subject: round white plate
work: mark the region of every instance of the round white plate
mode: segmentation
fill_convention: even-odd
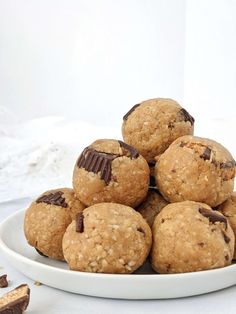
[[[52,287],[75,293],[108,298],[137,299],[152,299],[175,298],[201,294],[225,288],[236,284],[236,264],[223,268],[212,270],[192,273],[163,275],[155,274],[151,271],[150,265],[147,264],[135,274],[128,275],[87,273],[73,271],[69,270],[67,264],[41,256],[31,247],[27,243],[24,236],[23,230],[24,210],[20,210],[12,215],[0,224],[0,250],[14,267],[30,278]]]

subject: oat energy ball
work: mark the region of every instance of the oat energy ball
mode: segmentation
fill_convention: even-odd
[[[229,199],[228,199],[223,203],[219,205],[216,209],[220,211],[228,220],[234,233],[234,234],[236,238],[236,192],[233,192]],[[233,260],[234,259],[235,261],[236,257],[236,241],[235,244],[235,248]]]
[[[70,269],[86,272],[113,273],[132,273],[143,264],[150,251],[152,240],[152,236],[150,228],[140,214],[130,207],[119,204],[111,203],[100,203],[87,208],[84,212],[78,215],[76,220],[69,225],[63,238],[63,251],[65,259],[69,265]]]
[[[153,225],[153,243],[151,255],[152,266],[158,273],[177,273],[198,271],[217,268],[226,266],[230,264],[234,253],[234,244],[235,240],[233,231],[227,219],[220,213],[211,209],[208,205],[201,203],[189,201],[173,203],[166,206],[156,218]]]
[[[158,155],[162,154],[175,139],[184,135],[193,134],[194,118],[174,100],[165,98],[157,98],[144,101],[132,107],[128,113],[123,118],[122,133],[125,142],[137,148],[140,153],[148,162],[153,160]]]
[[[160,212],[168,203],[161,195],[156,188],[149,188],[149,190],[146,198],[136,209],[143,217],[146,220],[150,227],[152,227],[152,225],[157,214],[161,213]]]
[[[77,213],[82,212],[85,207],[76,197],[74,191],[68,187],[49,191],[44,193],[35,201],[34,201],[26,211],[24,223],[24,230],[25,236],[29,244],[37,250],[39,254],[59,260],[64,260],[62,249],[62,238],[67,227],[76,216]]]
[[[191,136],[183,136],[174,141],[170,146],[160,157],[155,167],[155,175],[158,188],[165,199],[171,202],[177,202],[185,200],[192,200],[206,203],[212,207],[214,207],[225,201],[232,193],[234,184],[235,170],[235,162],[231,154],[221,145],[213,140]]]
[[[73,185],[76,195],[82,202],[88,206],[98,203],[105,202],[111,202],[118,203],[134,207],[140,204],[144,199],[148,191],[149,179],[149,168],[145,159],[140,155],[136,149],[126,144],[121,141],[105,139],[101,139],[96,141],[86,148],[84,150],[78,159],[74,168],[73,181]]]

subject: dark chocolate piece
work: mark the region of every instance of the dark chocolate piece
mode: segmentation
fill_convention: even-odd
[[[225,260],[228,261],[229,260],[229,256],[228,253],[225,257]]]
[[[0,278],[0,288],[4,288],[8,286],[8,284],[7,275],[5,274],[3,275],[1,275]]]
[[[144,230],[140,227],[139,228],[138,226],[137,231],[144,234],[145,236],[145,234]]]
[[[99,152],[94,149],[90,147],[86,147],[80,156],[77,162],[77,166],[80,168],[84,168],[86,170],[90,172],[96,173],[101,172],[101,177],[105,182],[107,184],[110,182],[111,178],[111,173],[112,171],[111,167],[112,161],[116,158],[120,156],[118,155],[101,152]]]
[[[129,152],[131,156],[131,158],[135,158],[135,159],[139,157],[139,152],[133,147],[119,140],[118,141],[119,143],[121,148],[123,148]]]
[[[179,112],[180,115],[182,119],[186,122],[190,122],[191,124],[192,125],[193,125],[195,120],[194,119],[183,107]]]
[[[200,155],[200,159],[201,158],[205,160],[210,160],[211,154],[211,149],[208,147],[206,147],[202,155]]]
[[[229,161],[224,163],[220,163],[220,167],[221,169],[232,168],[236,166],[236,164],[234,160],[233,161]]]
[[[30,290],[28,286],[29,285],[23,284],[3,295],[0,299],[0,304],[1,302],[0,309],[0,313],[9,314],[22,314],[26,309],[29,303],[30,297]]]
[[[227,219],[223,216],[218,214],[218,213],[210,211],[210,210],[203,208],[199,208],[199,213],[203,215],[204,217],[208,218],[211,223],[220,222],[225,224],[225,225],[227,229]]]
[[[59,191],[57,192],[53,192],[49,194],[45,194],[40,197],[36,200],[36,203],[45,203],[54,205],[64,207],[64,208],[68,207],[68,205],[65,201],[65,199],[63,196],[62,198],[63,192]]]
[[[186,143],[182,142],[178,145],[181,147],[183,147],[187,145]]]
[[[123,121],[124,119],[126,121],[131,113],[138,107],[141,105],[139,104],[134,105],[123,117]]]
[[[47,256],[41,252],[41,251],[36,248],[35,249],[38,253],[40,255],[44,257],[49,257]]]
[[[200,247],[204,247],[204,242],[200,242],[198,243],[197,243]]]
[[[84,216],[82,212],[81,212],[77,214],[76,217],[76,232],[81,233],[85,232],[84,231]]]
[[[230,242],[230,238],[225,234],[226,233],[222,231],[222,233],[225,243],[229,244],[228,243]]]

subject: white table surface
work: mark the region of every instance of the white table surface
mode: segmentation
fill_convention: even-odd
[[[138,301],[128,300],[121,300],[98,298],[69,293],[43,285],[39,286],[34,285],[34,281],[29,279],[11,267],[0,252],[0,274],[6,273],[10,282],[9,287],[1,290],[1,294],[23,283],[28,283],[31,290],[31,298],[27,313],[32,314],[40,313],[55,314],[71,314],[76,313],[85,314],[89,313],[100,314],[121,314],[132,313],[136,314],[141,313],[193,313],[205,313],[209,314],[214,313],[226,314],[235,313],[236,309],[236,286],[232,287],[216,292],[204,295],[179,299],[165,300],[142,300]],[[15,211],[25,207],[30,203],[30,199],[22,199],[0,204],[0,221]]]

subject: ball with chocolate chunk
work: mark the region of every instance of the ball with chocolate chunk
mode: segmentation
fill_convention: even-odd
[[[139,154],[137,150],[121,141],[115,140],[104,139],[96,141],[86,148],[84,150],[78,159],[74,168],[73,181],[73,186],[76,194],[79,199],[88,206],[98,203],[105,202],[114,202],[134,207],[140,204],[146,196],[148,190],[149,180],[149,168],[145,159]]]
[[[163,153],[174,140],[179,137],[184,135],[193,134],[194,118],[174,100],[163,98],[157,98],[144,101],[136,105],[123,117],[122,133],[125,142],[137,148],[141,155],[149,162],[153,160],[157,156]]]
[[[234,193],[224,202],[217,207],[215,209],[219,210],[228,220],[234,232],[236,239],[236,192],[232,192]],[[235,241],[235,245],[234,258],[232,259],[236,260],[236,243]]]
[[[82,212],[85,207],[76,197],[74,191],[68,187],[49,191],[44,193],[32,203],[26,211],[24,223],[24,232],[28,243],[36,249],[38,253],[44,256],[60,260],[64,260],[62,249],[62,238],[67,227],[75,217],[77,213]]]
[[[154,269],[160,273],[182,273],[206,270],[223,267],[229,265],[233,259],[234,249],[235,237],[227,218],[220,213],[211,209],[209,206],[203,203],[188,201],[169,204],[157,215],[152,228],[153,236],[153,243],[151,255],[151,262]]]
[[[112,203],[100,203],[87,208],[84,212],[77,215],[77,219],[72,222],[68,227],[63,238],[63,251],[65,259],[69,265],[70,269],[85,272],[112,273],[132,273],[145,262],[150,250],[152,241],[152,236],[150,228],[140,214],[130,207],[124,205]]]
[[[162,196],[158,191],[156,188],[149,188],[149,190],[146,198],[136,209],[143,217],[146,220],[150,227],[152,227],[152,225],[157,214],[159,214],[161,211],[168,203]]]
[[[187,200],[197,201],[206,203],[212,207],[214,207],[225,201],[231,194],[233,190],[235,173],[235,162],[231,154],[221,145],[213,140],[191,136],[183,136],[174,141],[166,151],[161,155],[155,168],[157,185],[162,195],[170,202],[177,202]]]

